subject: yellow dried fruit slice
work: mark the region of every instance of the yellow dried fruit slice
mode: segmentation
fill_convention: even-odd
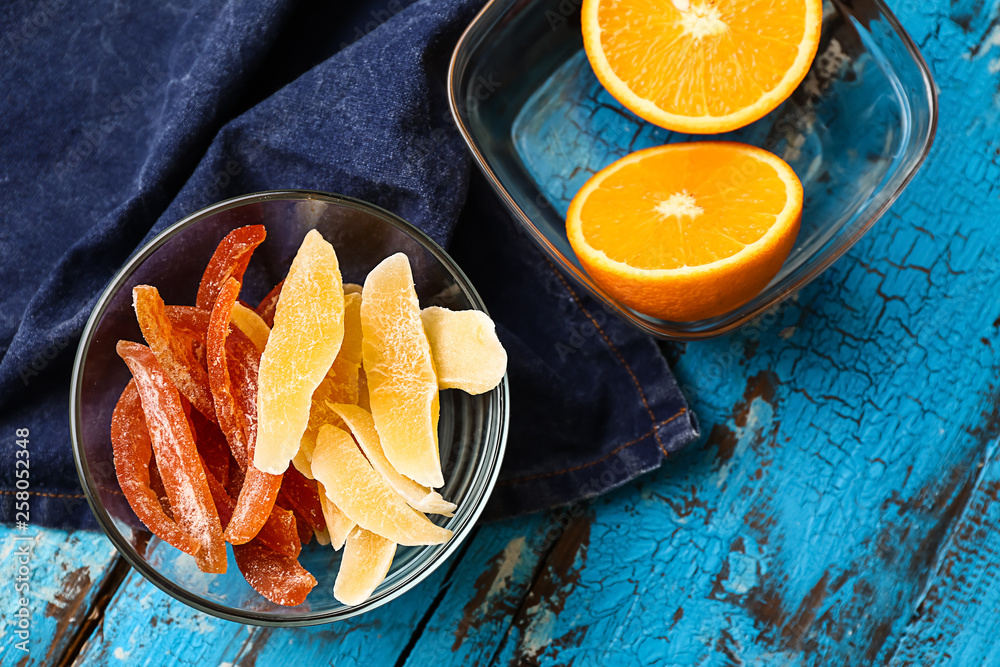
[[[260,470],[274,474],[283,473],[298,450],[308,423],[313,394],[336,358],[343,340],[344,295],[338,261],[333,248],[315,229],[306,234],[284,282],[275,313],[274,325],[260,360],[258,398],[258,432],[253,464]]]
[[[421,319],[429,342],[440,389],[456,388],[473,395],[485,393],[498,386],[506,371],[507,355],[496,334],[494,321],[485,313],[477,310],[454,311],[435,306],[421,310]]]
[[[326,546],[331,544],[331,539],[330,534],[328,529],[318,530],[314,528],[313,531],[317,541],[321,545]]]
[[[438,405],[438,385],[428,341],[421,323],[419,305],[408,260],[405,254],[398,253],[385,259],[370,272],[364,284],[361,308],[363,365],[366,375],[370,406],[385,454],[396,470],[424,486],[441,487],[444,482],[440,464],[437,437]]]
[[[362,292],[362,286],[358,285],[354,283],[344,283],[344,291],[345,295],[352,293],[361,294]]]
[[[237,301],[232,308],[230,316],[231,322],[237,326],[251,341],[258,350],[264,351],[270,332],[270,328],[258,314],[253,310],[243,305]]]
[[[371,414],[356,405],[335,404],[330,407],[345,423],[371,465],[410,506],[421,512],[453,516],[456,506],[443,498],[439,493],[419,484],[395,470],[385,456]]]
[[[358,379],[361,362],[361,343],[362,337],[360,315],[361,295],[352,293],[345,295],[344,322],[344,337],[339,353],[323,381],[313,394],[308,425],[303,437],[298,451],[292,461],[297,470],[310,479],[314,479],[311,469],[311,460],[319,427],[325,424],[342,425],[339,419],[327,406],[331,403],[357,403],[359,398],[359,384]]]
[[[357,524],[351,520],[332,503],[327,496],[322,483],[317,483],[321,506],[326,524],[331,546],[336,550],[342,549],[348,536]]]
[[[411,546],[443,543],[451,537],[451,531],[434,524],[407,504],[372,467],[348,433],[337,427],[326,425],[320,429],[312,462],[312,469],[318,481],[322,483],[327,498],[350,519],[360,526],[396,543]]]
[[[357,605],[368,599],[387,574],[396,551],[396,544],[371,532],[358,527],[348,536],[344,553],[334,587],[334,598],[346,605]]]

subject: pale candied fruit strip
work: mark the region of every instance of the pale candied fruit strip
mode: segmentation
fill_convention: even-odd
[[[133,342],[119,341],[116,350],[132,371],[140,397],[159,471],[176,521],[201,545],[194,558],[204,572],[221,573],[226,572],[226,552],[220,520],[179,394],[147,347]]]
[[[317,482],[320,497],[320,501],[326,524],[331,546],[336,550],[342,549],[348,536],[357,524],[351,520],[330,501],[322,484]]]
[[[421,322],[419,305],[408,260],[405,254],[398,253],[385,259],[370,272],[364,284],[361,307],[363,364],[366,376],[370,406],[386,457],[400,473],[427,487],[441,487],[444,482],[440,464],[437,438],[438,386],[429,344]]]
[[[277,284],[261,301],[257,306],[256,311],[268,327],[273,327],[274,315],[276,306],[279,299],[281,290],[283,286],[283,281]]]
[[[344,295],[337,257],[332,246],[315,229],[305,235],[282,287],[271,332],[260,362],[258,394],[258,430],[254,462],[259,469],[274,474],[283,473],[296,453],[308,423],[312,396],[336,358],[343,340]]]
[[[164,541],[193,556],[201,545],[167,514],[152,484],[150,477],[150,462],[152,455],[150,438],[136,385],[134,379],[129,381],[113,411],[111,434],[115,470],[123,494],[138,518],[150,531]]]
[[[309,592],[317,585],[317,580],[294,558],[274,551],[256,540],[247,544],[234,546],[233,550],[237,565],[249,585],[271,602],[284,606],[295,606],[303,603]]]
[[[266,237],[265,226],[257,224],[237,228],[225,236],[217,247],[209,261],[203,274],[196,297],[196,304],[200,309],[211,310],[223,286],[230,277],[242,283],[242,278],[254,251]]]
[[[437,492],[419,484],[395,470],[385,456],[371,414],[356,405],[334,404],[330,407],[345,423],[371,465],[408,504],[418,511],[452,516],[456,508],[454,504],[447,501]]]
[[[237,326],[253,343],[259,351],[263,352],[271,330],[261,317],[255,311],[236,301],[233,306],[231,314],[231,322]]]
[[[198,359],[190,338],[176,332],[163,301],[155,287],[147,285],[137,285],[133,290],[133,305],[142,334],[161,367],[174,385],[191,403],[198,411],[210,418],[215,418],[214,409],[207,372]]]
[[[496,334],[495,324],[486,313],[475,310],[453,311],[442,307],[432,306],[421,310],[421,319],[429,342],[440,389],[459,389],[473,395],[481,394],[490,391],[498,385],[506,372],[507,355]]]
[[[360,526],[396,543],[411,546],[443,543],[451,538],[452,532],[433,523],[406,503],[370,465],[350,435],[341,429],[330,425],[320,428],[312,463],[313,471],[330,501],[350,519]]]
[[[328,529],[318,530],[314,529],[314,534],[316,538],[318,544],[323,546],[327,546],[331,544],[331,540],[330,535]]]
[[[345,295],[353,293],[360,295],[362,292],[362,286],[354,283],[344,283],[344,291]]]
[[[351,606],[360,604],[369,598],[376,588],[384,579],[390,568],[397,547],[395,543],[376,534],[359,527],[348,536],[341,563],[334,587],[334,597],[343,604]]]

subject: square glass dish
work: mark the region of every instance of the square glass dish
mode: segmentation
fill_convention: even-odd
[[[451,111],[476,161],[506,206],[548,256],[595,297],[639,329],[664,339],[699,339],[725,333],[774,306],[810,282],[855,243],[883,215],[913,177],[929,151],[937,123],[937,100],[931,73],[908,35],[881,0],[828,1],[824,5],[823,32],[817,55],[806,78],[788,100],[761,120],[737,131],[721,135],[683,135],[664,130],[635,116],[604,90],[591,69],[583,48],[580,26],[580,0],[491,0],[465,31],[454,52],[448,77]],[[735,140],[766,148],[788,162],[802,181],[805,196],[800,234],[789,256],[773,281],[753,300],[716,318],[690,322],[672,322],[640,315],[603,291],[584,271],[566,238],[565,213],[575,193],[595,172],[631,152],[656,145],[699,139]]]

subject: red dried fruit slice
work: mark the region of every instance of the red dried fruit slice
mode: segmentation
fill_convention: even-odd
[[[240,283],[230,277],[221,289],[211,314],[208,338],[209,373],[213,396],[216,401],[216,412],[233,450],[242,449],[246,462],[246,473],[233,516],[224,533],[225,539],[234,544],[245,544],[255,537],[269,517],[282,482],[281,476],[262,472],[253,465],[253,454],[256,437],[256,378],[259,353],[249,340],[234,334],[232,374],[227,357],[227,341],[230,325],[230,315],[240,289]],[[247,346],[240,345],[243,340],[247,341]]]
[[[130,380],[115,407],[112,419],[111,434],[115,470],[122,491],[139,520],[154,534],[166,542],[193,556],[200,549],[200,544],[169,516],[161,504],[160,496],[152,486],[150,464],[152,453],[150,437],[144,419],[140,398],[134,380]]]
[[[275,507],[257,536],[256,540],[277,552],[293,557],[297,557],[302,549],[298,536],[295,519],[291,512]],[[222,526],[226,528],[231,521],[237,502],[227,490],[211,473],[206,470],[206,476],[210,490],[218,511]]]
[[[211,473],[224,487],[228,483],[229,471],[229,464],[232,457],[226,438],[216,423],[203,416],[199,411],[192,410],[188,416],[197,449],[202,458],[207,473]]]
[[[118,341],[117,350],[132,372],[141,401],[153,449],[156,454],[159,469],[171,506],[179,524],[202,546],[195,555],[199,568],[206,572],[221,573],[226,572],[226,551],[220,521],[181,401],[180,395],[159,364],[151,350],[145,346],[130,341]]]
[[[157,361],[173,384],[202,414],[214,419],[214,410],[207,372],[198,358],[188,337],[176,335],[163,302],[156,288],[148,285],[138,285],[133,290],[133,303],[141,331]]]
[[[284,606],[294,606],[304,602],[308,594],[316,586],[317,580],[293,558],[277,553],[256,541],[247,544],[234,546],[234,555],[239,569],[250,586],[273,603]]]
[[[296,516],[301,516],[310,529],[322,530],[326,527],[325,520],[320,503],[316,482],[308,479],[291,466],[284,474],[278,498],[288,504],[284,505],[296,512]]]
[[[239,228],[229,233],[219,244],[205,269],[196,298],[196,305],[200,308],[208,310],[212,309],[224,284],[231,277],[241,282],[254,250],[265,239],[266,233],[264,225],[252,225]]]
[[[273,327],[274,320],[274,316],[277,304],[284,282],[282,281],[277,284],[264,298],[257,307],[256,311],[266,323],[268,327]]]

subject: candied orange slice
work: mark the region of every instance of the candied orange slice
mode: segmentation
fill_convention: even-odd
[[[342,419],[355,439],[370,464],[409,505],[418,511],[452,516],[456,507],[453,503],[447,502],[439,493],[417,483],[396,471],[385,457],[373,419],[370,413],[355,405],[333,404],[329,408]]]
[[[364,284],[361,307],[363,364],[366,375],[370,406],[386,457],[396,470],[424,486],[441,487],[444,482],[440,464],[437,438],[438,404],[438,384],[432,360],[430,347],[421,322],[419,306],[408,259],[405,254],[398,253],[385,259],[370,272]]]
[[[337,257],[332,246],[315,229],[305,235],[283,285],[275,313],[274,324],[260,362],[258,393],[258,430],[254,462],[259,469],[274,474],[283,473],[296,453],[308,423],[312,396],[336,358],[343,340],[344,295]]]
[[[233,305],[231,316],[231,322],[237,326],[254,344],[262,353],[270,333],[270,328],[256,312],[238,302]]]
[[[444,308],[433,306],[421,310],[421,319],[429,342],[440,389],[456,388],[474,395],[490,391],[500,383],[506,371],[507,355],[497,336],[494,323],[486,313],[476,310],[454,311]]]
[[[232,230],[218,245],[205,270],[197,293],[196,304],[200,309],[211,310],[223,286],[230,277],[240,282],[254,251],[265,239],[266,231],[263,225],[251,225]]]
[[[170,517],[166,513],[156,492],[152,487],[150,476],[150,463],[152,455],[150,436],[145,422],[138,390],[134,378],[127,385],[115,407],[112,418],[111,437],[115,470],[122,492],[140,521],[154,534],[166,542],[191,555],[198,551],[200,544]]]
[[[165,306],[156,288],[148,285],[138,285],[133,290],[133,303],[141,331],[161,367],[176,387],[201,413],[214,419],[214,409],[207,372],[198,359],[188,338],[176,335]]]
[[[451,537],[451,531],[434,524],[423,515],[410,507],[372,467],[348,433],[337,427],[327,425],[320,429],[312,464],[314,474],[323,485],[327,497],[349,518],[360,526],[396,543],[411,546],[443,543]]]
[[[322,484],[317,483],[321,506],[326,523],[331,546],[336,550],[342,549],[349,534],[356,527],[356,523],[351,520],[330,501]]]
[[[220,520],[207,481],[206,476],[178,391],[170,381],[149,348],[133,342],[119,341],[117,351],[132,372],[141,401],[158,467],[174,515],[179,524],[201,545],[195,556],[199,568],[206,572],[221,573],[226,572],[226,552]]]
[[[396,551],[396,544],[376,534],[361,528],[356,528],[347,539],[339,571],[334,586],[334,598],[346,605],[357,605],[368,599],[387,574]]]
[[[295,606],[304,602],[308,594],[318,582],[295,558],[276,552],[255,540],[247,544],[234,546],[233,550],[237,565],[249,585],[271,602],[284,606]]]
[[[361,361],[361,348],[362,336],[360,316],[361,295],[352,293],[345,295],[344,322],[344,336],[343,343],[336,359],[322,382],[313,394],[308,425],[293,461],[294,466],[307,478],[313,479],[310,463],[318,431],[321,426],[327,424],[340,425],[339,418],[327,407],[331,403],[357,403],[359,399],[359,376]]]

